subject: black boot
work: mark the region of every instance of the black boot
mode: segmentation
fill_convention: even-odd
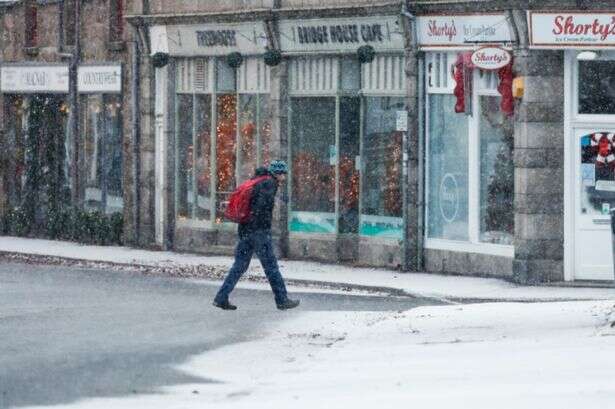
[[[220,308],[224,310],[235,310],[238,308],[234,305],[232,305],[228,300],[224,302],[220,302],[214,301],[213,304],[214,306]]]
[[[278,304],[277,303],[277,308],[280,310],[286,310],[291,309],[296,307],[300,304],[300,300],[296,300],[288,299],[283,302],[284,303]]]

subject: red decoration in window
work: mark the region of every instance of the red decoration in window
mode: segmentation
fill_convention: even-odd
[[[500,82],[497,89],[502,96],[501,107],[501,111],[507,116],[511,116],[514,112],[514,100],[512,90],[513,76],[512,63],[513,65],[512,59],[509,64],[502,68],[498,70],[498,75]]]
[[[456,84],[453,93],[457,99],[455,106],[455,113],[461,113],[465,112],[465,101],[464,78],[464,61],[463,54],[459,54],[454,66],[454,79]]]

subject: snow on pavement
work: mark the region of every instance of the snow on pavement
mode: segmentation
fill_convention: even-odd
[[[316,312],[300,313],[263,331],[259,340],[225,347],[195,357],[178,368],[192,375],[213,379],[214,383],[167,387],[161,393],[123,398],[87,400],[56,408],[72,409],[133,408],[138,407],[174,409],[185,408],[306,408],[467,408],[478,409],[537,408],[600,409],[612,407],[615,400],[615,329],[610,326],[615,320],[615,301],[578,301],[553,303],[499,303],[421,307],[405,312]]]
[[[584,288],[529,286],[520,286],[503,280],[418,273],[402,273],[393,270],[366,268],[301,261],[282,260],[280,264],[283,275],[289,279],[351,284],[363,286],[401,289],[410,294],[439,298],[508,300],[513,301],[536,300],[558,300],[569,299],[586,300],[615,298],[615,288]],[[152,251],[122,247],[81,245],[76,243],[11,237],[0,237],[0,251],[51,256],[84,260],[155,266],[188,266],[205,265],[218,266],[228,270],[234,260],[230,257],[205,256],[161,251]],[[258,262],[253,260],[248,275],[263,277],[264,275]]]

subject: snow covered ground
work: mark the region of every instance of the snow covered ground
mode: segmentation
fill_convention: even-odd
[[[498,409],[513,408],[602,409],[615,407],[615,329],[611,327],[615,319],[615,301],[578,301],[551,303],[511,303],[454,305],[417,308],[409,311],[384,313],[328,312],[300,313],[263,331],[258,341],[228,346],[191,359],[178,368],[190,374],[210,379],[214,383],[185,385],[166,388],[153,394],[123,398],[87,400],[56,408],[104,409],[162,408],[166,409],[213,408],[446,408]]]
[[[536,300],[558,300],[573,299],[582,300],[609,299],[615,298],[615,288],[581,288],[533,286],[519,286],[504,280],[414,273],[407,274],[392,270],[353,267],[302,261],[282,260],[280,264],[283,275],[288,279],[360,285],[361,286],[399,289],[413,295],[440,298],[506,300],[513,301]],[[152,251],[122,247],[81,245],[77,243],[8,237],[0,237],[0,251],[51,256],[84,260],[167,267],[209,265],[228,269],[233,261],[231,257],[217,257],[157,251]],[[253,260],[248,275],[263,277],[264,275],[257,260]]]

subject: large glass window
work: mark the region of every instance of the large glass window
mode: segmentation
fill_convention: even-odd
[[[366,237],[403,240],[402,153],[402,132],[396,131],[398,111],[405,111],[404,96],[405,85],[402,74],[403,56],[390,54],[377,56],[371,63],[361,64],[354,56],[296,58],[291,60],[289,71],[291,101],[290,116],[290,145],[292,166],[290,232],[309,233],[356,234]]]
[[[235,90],[235,72],[223,59],[177,60],[176,126],[176,214],[180,220],[198,220],[220,224],[224,222],[223,215],[228,198],[238,185],[252,176],[256,167],[268,163],[266,143],[270,142],[271,136],[268,103],[267,93],[246,94]]]
[[[501,108],[502,97],[498,93],[499,78],[496,71],[467,70],[472,79],[465,84],[472,92],[465,92],[465,105],[470,114],[454,112],[457,98],[453,93],[455,83],[450,77],[453,62],[458,59],[452,54],[445,58],[443,53],[433,53],[427,55],[427,170],[427,239],[440,239],[466,242],[505,245],[512,245],[514,233],[514,207],[513,122],[511,117],[504,114]]]
[[[579,77],[578,80],[578,109],[580,114],[615,114],[615,61],[601,60],[581,60],[578,64]]]
[[[85,136],[83,144],[85,167],[85,198],[84,203],[87,208],[96,209],[110,213],[122,211],[123,205],[122,170],[122,158],[121,97],[114,95],[102,95],[98,94],[83,97],[84,130]]]
[[[364,135],[363,144],[363,167],[364,171],[362,197],[361,234],[367,236],[396,238],[403,239],[402,196],[402,133],[396,130],[396,113],[406,108],[402,97],[366,97],[365,102]]]
[[[7,122],[5,126],[5,133],[6,147],[9,151],[8,157],[12,159],[6,162],[5,182],[8,206],[13,207],[21,206],[22,196],[26,176],[25,167],[25,143],[27,124],[27,115],[28,107],[26,99],[21,96],[5,95],[4,117]]]
[[[292,159],[292,194],[290,231],[300,232],[336,233],[335,209],[335,167],[337,163],[337,153],[335,135],[336,110],[334,97],[300,97],[291,99],[292,133],[291,155]]]
[[[502,97],[494,96],[480,96],[480,121],[479,125],[480,141],[480,241],[491,243],[512,245],[514,233],[514,189],[514,173],[513,158],[514,132],[512,119],[504,116],[499,108]]]
[[[193,120],[194,116],[193,101],[193,96],[183,94],[177,96],[176,102],[177,122],[177,126],[176,139],[177,143],[176,162],[176,211],[179,218],[194,218],[194,172],[193,151],[194,147],[193,134]]]
[[[440,94],[429,95],[428,102],[429,115],[428,168],[428,237],[455,240],[468,240],[468,116],[454,113],[455,99],[454,95]]]

